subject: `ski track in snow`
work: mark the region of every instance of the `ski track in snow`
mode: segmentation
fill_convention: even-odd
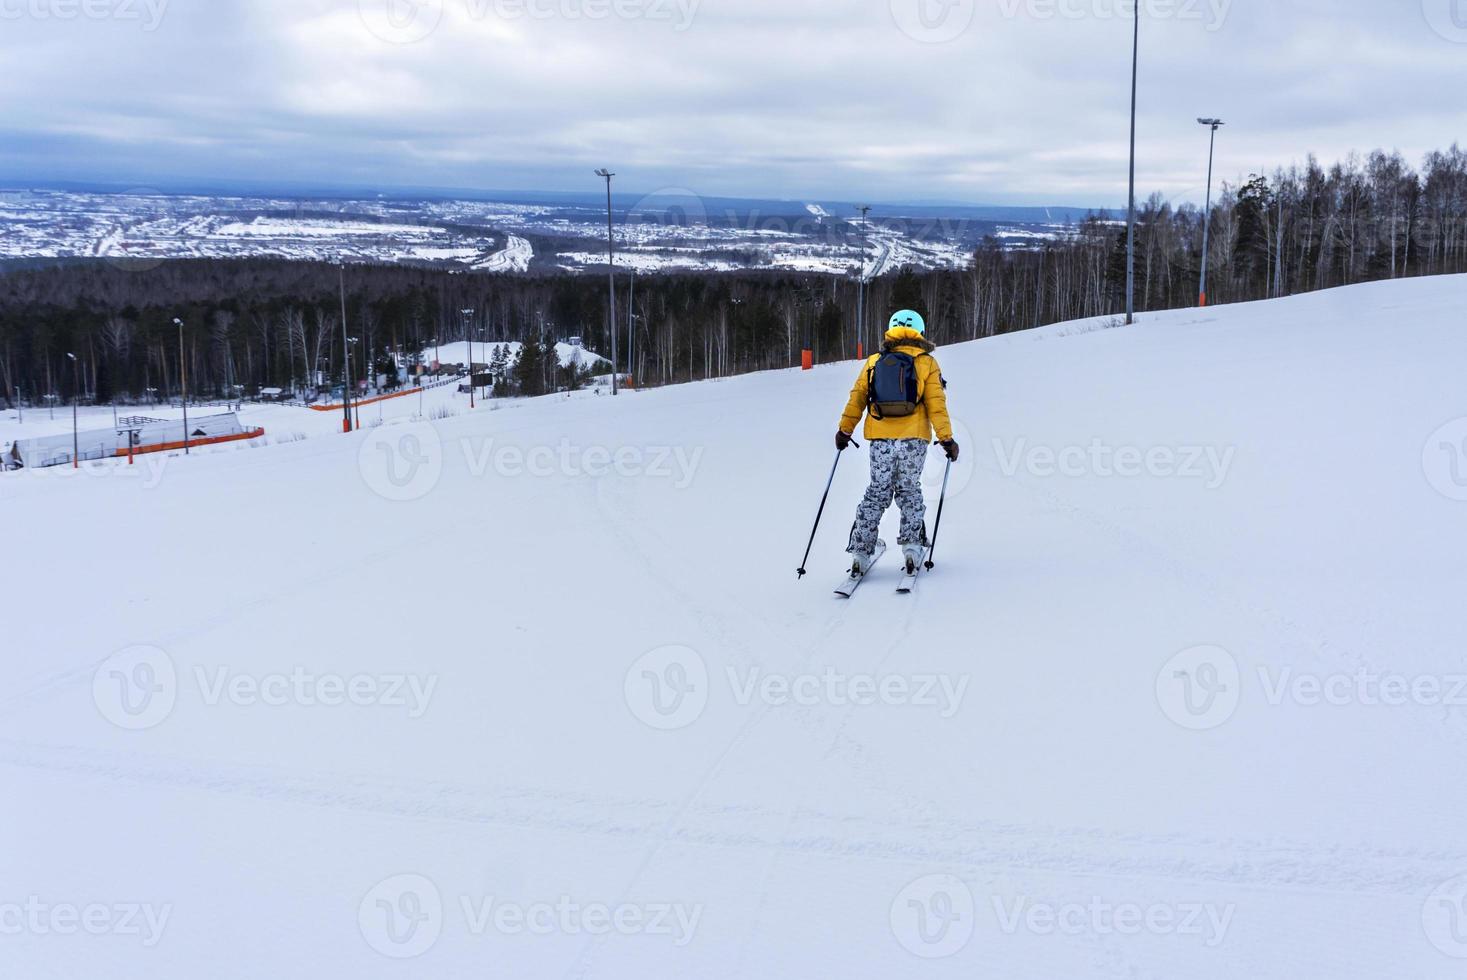
[[[426,820],[441,820],[639,840],[656,849],[669,844],[783,854],[809,854],[945,866],[974,872],[1043,872],[1102,877],[1160,878],[1266,888],[1415,895],[1467,866],[1467,853],[1384,846],[1316,846],[1302,841],[1223,839],[1180,834],[1154,835],[1117,833],[1077,827],[1029,827],[966,820],[882,821],[809,809],[779,809],[747,804],[715,806],[689,801],[627,800],[517,786],[473,786],[440,781],[411,783],[329,772],[305,772],[261,766],[228,766],[2,739],[0,761],[10,766],[148,786],[158,786]],[[795,821],[809,828],[801,834],[787,831]]]

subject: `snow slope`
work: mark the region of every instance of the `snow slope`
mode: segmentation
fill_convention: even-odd
[[[1467,772],[1460,617],[1467,482],[1452,454],[1467,442],[1463,388],[1465,278],[1376,284],[1263,304],[1146,316],[1131,329],[1076,323],[940,351],[965,452],[953,475],[935,572],[903,600],[890,561],[850,604],[831,598],[865,450],[845,456],[806,581],[793,575],[834,452],[830,439],[853,364],[606,397],[560,399],[178,462],[148,483],[114,467],[101,476],[3,476],[6,689],[0,699],[0,925],[5,974],[20,977],[923,977],[1458,978]],[[98,936],[53,929],[91,903]]]

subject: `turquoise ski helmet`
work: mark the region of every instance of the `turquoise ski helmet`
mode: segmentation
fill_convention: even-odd
[[[920,334],[925,334],[925,322],[923,317],[914,310],[901,310],[893,315],[889,321],[888,330],[893,330],[901,327],[910,328]]]

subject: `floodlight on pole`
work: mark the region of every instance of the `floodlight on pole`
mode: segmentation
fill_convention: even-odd
[[[464,336],[467,349],[467,361],[470,401],[470,409],[476,408],[474,376],[473,347],[470,331],[472,319],[475,313],[474,308],[463,308],[460,312],[463,319]]]
[[[605,179],[607,191],[608,261],[609,312],[608,317],[612,354],[611,392],[614,397],[618,394],[618,356],[616,302],[614,279],[614,234],[611,191],[612,179],[617,175],[604,167],[595,171],[596,175]]]
[[[1136,208],[1135,183],[1136,161],[1137,97],[1139,63],[1139,32],[1141,3],[1134,3],[1133,51],[1133,65],[1131,95],[1130,151],[1127,239],[1126,324],[1134,323],[1135,304],[1134,300],[1135,270],[1135,220]]]
[[[1210,140],[1206,200],[1206,204],[1203,215],[1203,237],[1199,294],[1199,306],[1207,307],[1207,281],[1209,240],[1211,209],[1210,201],[1216,133],[1219,127],[1226,125],[1222,120],[1215,118],[1198,118],[1198,124],[1210,127]]]
[[[343,433],[353,432],[351,386],[350,346],[348,341],[347,312],[344,284],[344,263],[338,263],[339,279],[339,293],[342,323],[344,376],[343,393]]]
[[[174,324],[178,327],[180,359],[183,424],[184,444],[185,454],[190,456],[190,443],[187,410],[188,393],[187,378],[187,366],[185,353],[183,327],[185,323],[179,318],[174,318]]]
[[[79,364],[75,353],[68,352],[65,356],[73,362],[74,372],[73,413],[73,469],[79,468],[79,441],[77,407],[77,402],[79,394]]]

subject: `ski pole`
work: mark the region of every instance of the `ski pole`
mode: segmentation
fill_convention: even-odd
[[[808,546],[800,567],[797,571],[800,580],[808,573],[805,566],[808,562],[809,555],[813,549],[813,545],[828,499],[843,450],[838,450],[817,515]],[[859,444],[852,440],[851,445],[860,448]]]
[[[929,572],[935,567],[932,558],[935,553],[945,500],[952,463],[952,459],[949,459],[945,470],[936,522],[934,529],[932,543],[928,553],[928,558],[924,565]]]

